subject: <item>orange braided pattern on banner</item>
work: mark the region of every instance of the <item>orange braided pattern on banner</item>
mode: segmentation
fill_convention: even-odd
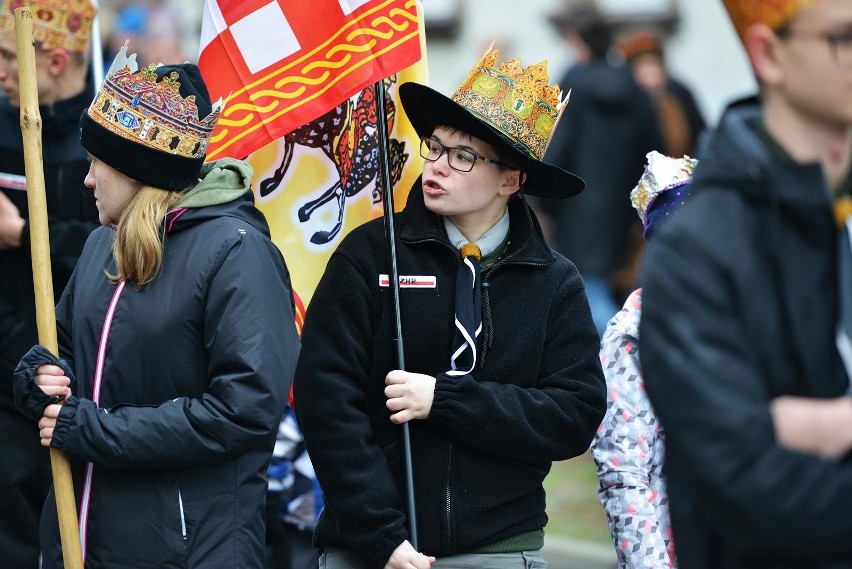
[[[374,61],[408,41],[418,41],[419,32],[416,5],[412,2],[407,5],[408,11],[394,8],[385,13],[369,12],[347,23],[327,41],[301,58],[275,71],[231,95],[219,120],[219,130],[214,134],[208,149],[208,160],[213,158],[244,137],[285,114],[293,111],[319,97],[349,74]]]

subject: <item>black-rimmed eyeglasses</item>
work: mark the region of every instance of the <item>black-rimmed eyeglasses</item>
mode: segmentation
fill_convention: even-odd
[[[776,32],[779,37],[786,38],[813,39],[827,42],[829,48],[836,63],[840,66],[846,68],[852,68],[852,30],[833,32],[813,32],[788,28],[784,27]]]
[[[469,149],[457,147],[452,147],[446,146],[434,139],[429,137],[421,137],[420,155],[428,161],[435,162],[446,152],[449,166],[455,170],[462,172],[470,172],[476,163],[477,159],[487,163],[491,163],[509,168],[515,168],[509,164],[479,155]]]

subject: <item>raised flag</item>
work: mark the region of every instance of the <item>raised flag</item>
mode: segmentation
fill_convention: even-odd
[[[419,0],[278,0],[266,3],[240,0],[207,0],[204,28],[217,30],[215,36],[203,32],[200,66],[214,97],[230,94],[207,154],[209,158],[247,156],[256,173],[253,185],[259,209],[266,215],[274,242],[284,254],[292,280],[297,330],[301,333],[307,306],[336,245],[350,229],[383,214],[385,192],[393,192],[394,204],[402,204],[422,168],[417,135],[398,103],[398,85],[407,81],[427,83],[422,11]],[[380,173],[378,120],[387,120],[389,177],[382,188],[377,182]],[[378,113],[376,91],[383,89],[386,113]],[[413,514],[413,490],[409,490],[409,509]],[[238,25],[250,18],[253,28]],[[408,448],[408,432],[404,429],[404,445]],[[227,85],[244,85],[233,92]],[[291,387],[289,404],[294,404]]]
[[[382,193],[376,183],[378,169],[375,102],[374,91],[371,86],[348,99],[330,111],[250,155],[248,159],[255,171],[254,188],[257,206],[263,211],[270,225],[273,240],[284,253],[291,277],[297,306],[297,325],[301,327],[301,319],[331,254],[346,233],[366,221],[383,215]],[[421,172],[423,163],[418,151],[420,141],[398,104],[397,87],[408,80],[426,83],[426,62],[421,61],[384,81],[388,110],[391,174],[394,191],[394,203],[401,209],[410,188]]]
[[[208,160],[227,156],[242,158],[299,127],[316,119],[373,83],[395,74],[421,60],[421,40],[417,0],[205,0],[201,34],[199,65],[213,99],[228,98],[207,152]]]

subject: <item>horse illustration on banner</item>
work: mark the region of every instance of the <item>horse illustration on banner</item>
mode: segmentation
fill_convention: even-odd
[[[368,88],[316,119],[294,130],[283,137],[283,154],[279,165],[270,176],[261,180],[258,185],[259,195],[263,198],[271,197],[280,189],[299,146],[319,150],[327,157],[329,166],[337,173],[333,176],[331,185],[313,192],[300,188],[310,199],[298,208],[298,222],[307,223],[320,208],[333,201],[336,207],[336,215],[331,227],[317,230],[310,236],[310,242],[316,245],[328,244],[335,239],[343,227],[347,198],[351,198],[372,187],[371,199],[374,205],[382,201],[380,186],[374,183],[377,179],[379,162],[378,149],[376,96],[374,88]],[[405,152],[405,142],[391,137],[389,153],[391,184],[395,185],[400,179],[408,156]],[[392,132],[396,111],[396,104],[389,94],[389,89],[397,80],[393,76],[383,81],[388,122],[388,132]]]

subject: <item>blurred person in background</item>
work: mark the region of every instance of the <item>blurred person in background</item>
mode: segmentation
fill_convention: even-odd
[[[852,566],[852,459],[852,399],[849,395],[852,372],[852,251],[850,247],[852,168],[852,3],[847,0],[780,0],[776,2],[725,0],[724,4],[744,46],[760,88],[759,95],[730,105],[703,147],[691,188],[693,197],[650,241],[644,266],[640,361],[651,402],[666,431],[665,470],[678,563],[691,569],[826,569]]]
[[[145,43],[140,39],[144,34],[148,13],[148,5],[140,3],[131,3],[121,8],[107,7],[101,9],[101,17],[102,33],[104,37],[103,48],[105,67],[109,68],[113,60],[127,41],[136,46],[141,46]]]
[[[79,117],[95,96],[89,73],[88,43],[96,10],[90,0],[1,0],[0,5],[0,78],[5,96],[0,101],[0,276],[0,436],[0,567],[15,569],[33,569],[38,566],[38,521],[51,481],[49,453],[38,445],[24,445],[20,441],[32,436],[33,425],[14,408],[11,387],[13,370],[26,351],[38,341],[30,248],[23,140],[20,124],[20,80],[18,67],[14,9],[20,5],[32,8],[36,67],[35,76],[41,116],[41,137],[54,295],[57,299],[66,285],[89,233],[99,225],[95,202],[82,183],[89,166],[85,151],[79,141]]]
[[[108,65],[126,42],[130,41],[136,47],[140,65],[157,64],[178,64],[188,61],[189,57],[184,47],[185,22],[182,13],[174,3],[163,1],[153,2],[130,2],[116,10],[110,24],[104,44],[104,58]]]
[[[313,466],[307,453],[303,437],[292,408],[288,408],[279,426],[276,442],[268,472],[269,490],[267,501],[267,569],[316,569],[319,562],[319,553],[312,543],[312,534],[323,506],[322,492],[317,481]]]
[[[651,96],[657,112],[660,132],[665,145],[661,150],[670,157],[677,157],[695,154],[699,136],[707,126],[690,90],[670,74],[666,67],[662,42],[658,36],[648,31],[638,31],[619,39],[616,46],[626,59],[638,84]]]
[[[147,19],[144,36],[144,56],[147,63],[162,64],[173,64],[182,63],[190,59],[183,46],[184,28],[185,24],[181,13],[175,6],[166,2],[159,6],[155,6],[151,8]]]
[[[663,470],[664,456],[664,437],[662,429],[645,391],[644,380],[639,360],[639,324],[641,316],[642,292],[640,287],[629,296],[622,309],[609,323],[602,339],[600,358],[607,384],[607,413],[592,442],[591,449],[599,480],[599,498],[606,513],[609,529],[615,546],[619,569],[641,569],[649,567],[677,567],[672,536],[668,500]],[[631,202],[643,224],[644,238],[649,239],[659,226],[675,214],[690,197],[689,186],[697,161],[688,157],[676,158],[666,156],[654,151],[648,155],[646,171],[630,194]]]
[[[558,123],[546,158],[562,168],[575,172],[586,181],[587,189],[575,199],[538,209],[552,221],[551,243],[555,249],[573,261],[582,275],[598,333],[602,335],[608,321],[619,309],[620,303],[635,286],[634,261],[637,248],[633,241],[641,241],[641,230],[629,202],[629,190],[643,172],[646,153],[663,146],[652,101],[636,82],[628,66],[614,63],[611,57],[614,29],[601,12],[589,4],[566,8],[549,17],[575,55],[576,62],[558,83],[570,96],[571,112],[566,113]]]

